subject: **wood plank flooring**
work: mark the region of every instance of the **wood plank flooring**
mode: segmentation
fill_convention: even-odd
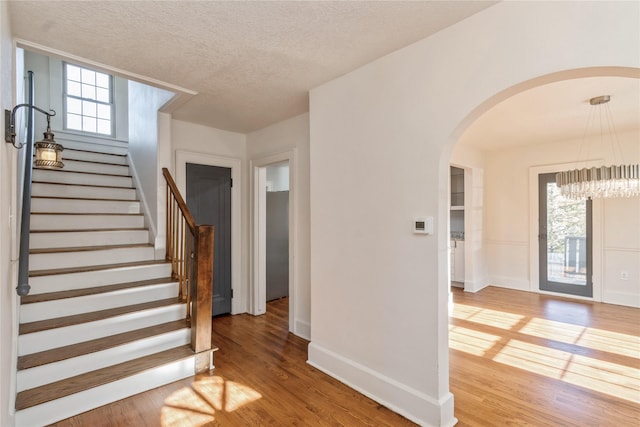
[[[595,426],[640,427],[640,309],[552,297],[532,293],[489,287],[475,294],[453,289],[455,306],[450,321],[450,388],[455,397],[455,411],[459,426]]]
[[[612,305],[576,301],[490,287],[472,295],[454,288],[455,309],[451,316],[450,348],[451,390],[454,394],[458,426],[640,426],[640,310]],[[190,378],[140,394],[57,423],[56,427],[97,426],[407,426],[415,425],[306,364],[308,342],[287,333],[287,299],[268,303],[266,316],[255,317],[248,315],[228,316],[214,319],[213,340],[220,349],[215,356],[216,369],[211,373]]]

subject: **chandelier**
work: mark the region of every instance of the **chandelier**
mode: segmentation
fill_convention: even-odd
[[[567,198],[578,200],[598,198],[611,198],[640,196],[640,164],[615,165],[586,168],[563,171],[556,174],[556,183],[560,190],[561,195]],[[616,138],[610,111],[606,105],[610,100],[609,94],[590,99],[590,105],[601,107],[606,106],[605,120],[608,125],[607,130]],[[600,119],[601,127],[600,132],[601,138],[604,134],[602,112]],[[619,147],[619,143],[615,139],[615,144]]]

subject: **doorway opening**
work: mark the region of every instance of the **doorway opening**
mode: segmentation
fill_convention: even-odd
[[[450,170],[450,214],[449,218],[450,232],[450,263],[451,267],[450,276],[450,282],[452,287],[465,288],[465,170],[451,165]]]
[[[266,298],[267,302],[289,297],[289,166],[288,162],[266,166],[266,183],[265,238]]]
[[[253,270],[252,281],[253,285],[251,311],[255,315],[265,314],[267,310],[267,301],[286,300],[287,304],[278,304],[279,307],[288,306],[289,331],[296,333],[295,310],[295,286],[296,282],[294,260],[296,238],[295,233],[295,150],[256,159],[251,161],[253,176],[253,207],[252,211],[253,233]]]

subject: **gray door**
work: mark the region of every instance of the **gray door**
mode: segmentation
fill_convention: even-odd
[[[197,224],[210,224],[214,226],[214,238],[213,311],[214,316],[231,312],[231,187],[231,168],[186,163],[186,203]]]
[[[549,291],[581,296],[592,297],[592,200],[570,200],[562,197],[555,183],[555,173],[539,174],[539,253],[540,289]]]
[[[266,192],[266,300],[269,301],[288,296],[289,272],[289,191]]]

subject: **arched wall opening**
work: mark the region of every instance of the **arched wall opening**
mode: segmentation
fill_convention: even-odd
[[[486,262],[483,250],[484,162],[480,165],[469,154],[454,156],[454,150],[459,144],[463,134],[469,130],[480,117],[505,100],[531,90],[555,83],[587,79],[616,77],[640,81],[640,69],[628,67],[593,67],[562,71],[537,77],[507,88],[483,102],[466,117],[455,130],[454,136],[444,147],[440,164],[440,187],[449,187],[449,166],[463,167],[465,171],[465,188],[475,192],[471,195],[465,193],[465,202],[468,206],[465,210],[466,273],[465,291],[475,292],[490,284],[490,280],[482,264]],[[537,291],[537,254],[535,250],[535,242],[529,242],[529,257],[534,259],[530,263],[530,281],[524,290]],[[446,206],[450,204],[449,190],[441,192],[440,205]],[[544,163],[536,166],[554,165],[558,163],[553,151],[549,151],[549,159]],[[449,224],[449,212],[441,211],[440,224]],[[602,292],[597,292],[594,298],[597,302],[603,300]],[[535,209],[530,209],[531,213],[529,221],[535,220]],[[637,155],[633,150],[623,150],[624,154]],[[447,232],[438,234],[446,240],[449,233],[447,228]],[[597,265],[601,264],[601,257],[597,257]],[[584,135],[576,133],[576,140]],[[586,101],[583,99],[576,99],[576,103]],[[597,208],[601,210],[600,202],[596,202]],[[577,155],[571,159],[579,162]],[[545,169],[554,170],[554,167],[550,166]],[[592,96],[599,95],[591,91]],[[632,158],[633,163],[639,161]],[[448,266],[443,267],[448,272]],[[546,122],[539,125],[544,127]],[[595,152],[596,157],[600,154]]]

